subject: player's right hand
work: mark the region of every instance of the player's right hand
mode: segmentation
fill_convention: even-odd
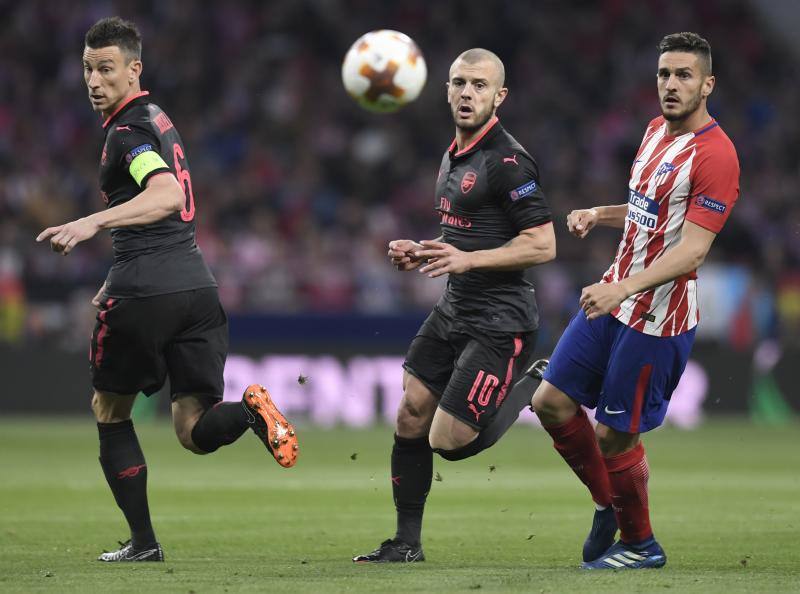
[[[584,238],[597,223],[598,217],[598,211],[594,208],[589,209],[583,209],[573,210],[567,217],[567,224],[569,232],[579,238]]]
[[[423,263],[424,259],[413,256],[413,252],[423,249],[422,245],[412,240],[404,239],[394,240],[389,243],[389,248],[387,254],[389,256],[394,267],[401,271],[409,271],[417,268]]]
[[[91,300],[92,305],[99,309],[101,305],[102,301],[101,300],[105,292],[106,288],[106,283],[104,282],[95,296]]]

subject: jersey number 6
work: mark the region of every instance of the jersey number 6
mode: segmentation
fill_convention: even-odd
[[[174,165],[177,179],[187,197],[188,203],[188,208],[185,204],[180,213],[181,218],[185,223],[193,220],[195,213],[195,207],[190,174],[188,170],[182,168],[180,164],[180,158],[185,160],[185,156],[181,147],[178,143],[174,143],[173,147],[174,159]]]

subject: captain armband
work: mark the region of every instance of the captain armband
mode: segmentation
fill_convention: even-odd
[[[157,153],[149,143],[135,148],[126,155],[126,160],[130,159],[129,172],[138,185],[142,186],[142,180],[149,174],[154,171],[162,169],[168,169],[168,166],[158,152]]]

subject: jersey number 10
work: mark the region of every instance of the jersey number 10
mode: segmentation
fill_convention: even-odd
[[[499,384],[499,380],[494,374],[487,374],[482,370],[480,370],[477,375],[467,399],[468,402],[472,402],[480,387],[480,392],[478,395],[478,404],[483,407],[487,406],[491,399],[492,394],[494,390]]]

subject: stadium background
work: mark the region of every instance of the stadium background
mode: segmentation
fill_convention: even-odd
[[[794,0],[423,1],[382,2],[330,0],[194,2],[0,0],[0,407],[0,590],[7,592],[253,591],[622,592],[793,592],[799,589],[797,529],[800,512],[798,358],[800,354],[800,121],[797,117],[800,9]],[[536,157],[557,220],[558,259],[536,270],[542,329],[537,355],[547,354],[575,308],[580,288],[598,278],[611,260],[618,232],[599,229],[583,242],[567,237],[563,220],[573,207],[624,201],[627,172],[647,121],[658,112],[655,84],[656,43],[665,33],[698,30],[712,44],[717,85],[709,107],[736,145],[742,168],[740,200],[700,273],[701,320],[696,347],[665,428],[647,436],[654,527],[671,558],[666,570],[654,574],[587,576],[574,569],[590,511],[585,491],[555,453],[545,432],[520,425],[486,453],[455,465],[437,460],[425,523],[426,564],[418,568],[354,567],[349,558],[374,546],[394,529],[388,470],[391,430],[380,419],[391,419],[400,388],[399,358],[442,287],[442,283],[395,272],[385,259],[387,240],[437,236],[431,191],[438,161],[454,134],[443,86],[452,57],[470,46],[488,46],[505,60],[510,94],[500,113],[503,123]],[[225,396],[238,399],[241,383],[260,379],[299,424],[302,452],[296,468],[280,470],[249,436],[207,458],[181,450],[166,419],[167,398],[139,399],[134,417],[148,463],[150,508],[167,556],[166,567],[107,568],[92,559],[126,532],[97,464],[86,354],[94,313],[89,303],[111,265],[109,237],[98,237],[61,259],[33,240],[41,229],[102,208],[96,177],[102,137],[99,118],[89,108],[80,65],[83,34],[96,19],[112,14],[135,20],[144,35],[144,85],[181,130],[191,163],[200,244],[218,279],[231,322],[231,350]],[[345,50],[364,31],[387,27],[407,32],[421,46],[429,67],[429,81],[419,101],[392,117],[359,111],[342,90],[338,72]]]
[[[741,163],[741,198],[701,272],[701,322],[694,359],[699,365],[688,389],[706,411],[749,413],[763,420],[780,421],[800,409],[796,367],[800,320],[800,204],[797,200],[800,124],[793,113],[800,100],[796,79],[800,44],[783,30],[799,17],[793,2],[702,2],[542,2],[466,3],[413,1],[398,3],[320,1],[216,3],[202,8],[194,2],[75,2],[67,12],[60,2],[0,2],[0,363],[8,386],[0,400],[0,410],[85,410],[89,391],[84,356],[94,313],[89,303],[110,265],[110,241],[105,233],[62,260],[32,240],[39,230],[102,208],[95,177],[103,130],[87,102],[79,62],[84,30],[100,16],[117,13],[137,21],[144,38],[144,86],[175,121],[188,147],[197,206],[198,241],[219,281],[222,298],[231,318],[232,360],[237,369],[258,368],[279,396],[287,378],[276,378],[271,368],[312,377],[311,388],[291,396],[290,412],[301,416],[333,390],[345,389],[355,375],[385,376],[377,356],[400,356],[444,283],[397,272],[385,261],[386,242],[397,237],[428,238],[438,235],[431,194],[437,162],[453,135],[443,87],[452,58],[470,45],[490,47],[505,60],[510,95],[500,111],[503,123],[538,160],[545,189],[557,217],[558,260],[536,270],[542,329],[537,355],[547,355],[575,308],[580,288],[600,277],[612,258],[619,232],[599,229],[583,243],[567,236],[563,219],[572,208],[623,201],[628,170],[646,122],[658,112],[653,74],[658,40],[667,32],[697,29],[711,41],[718,84],[709,107],[736,145]],[[341,90],[340,59],[360,33],[383,26],[403,30],[417,40],[428,62],[429,81],[419,101],[392,117],[360,111]],[[369,379],[361,388],[363,405],[391,409],[398,392]],[[22,393],[43,393],[55,383],[60,392],[45,399],[19,398]],[[262,357],[281,353],[307,357],[271,364]],[[335,387],[321,385],[313,376],[329,378]]]

